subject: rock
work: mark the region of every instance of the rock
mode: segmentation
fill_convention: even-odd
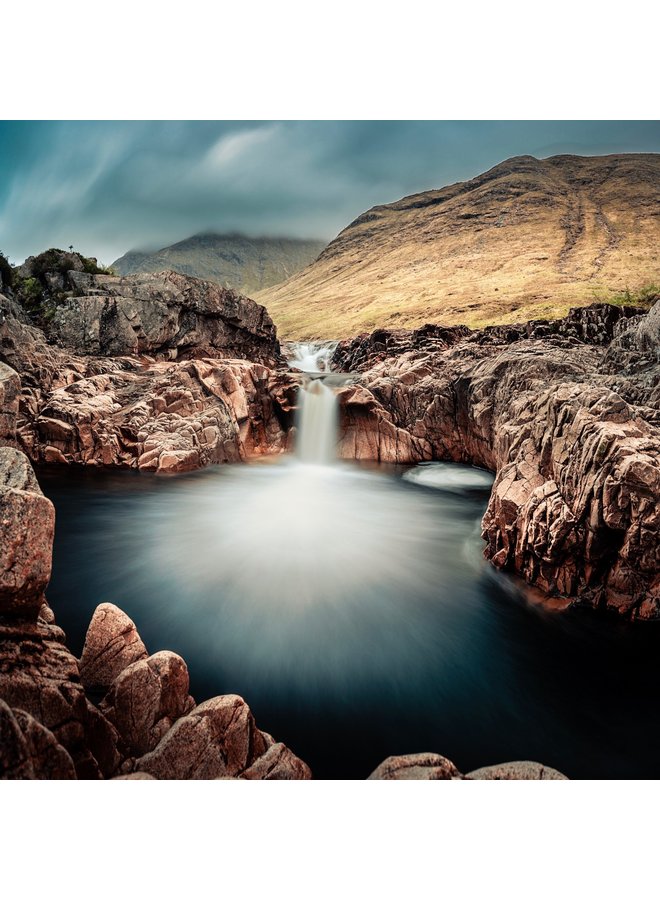
[[[33,764],[24,735],[10,708],[4,701],[0,699],[0,778],[15,780],[36,778]]]
[[[94,692],[107,692],[121,673],[133,663],[147,658],[148,654],[133,622],[122,610],[110,603],[102,603],[95,610],[87,632],[80,662],[80,678],[85,689]]]
[[[20,377],[12,368],[0,361],[0,445],[14,445],[21,387]]]
[[[253,764],[242,773],[241,778],[249,780],[307,780],[312,778],[311,771],[305,763],[293,754],[291,750],[282,743],[273,743]]]
[[[21,374],[23,384],[15,442],[36,462],[125,467],[161,472],[184,471],[219,462],[236,461],[253,456],[285,449],[287,414],[280,409],[277,396],[271,393],[271,371],[263,365],[243,360],[195,359],[176,363],[124,357],[118,359],[78,357],[47,344],[42,333],[10,315],[0,327],[0,357]]]
[[[454,779],[479,780],[565,780],[566,776],[556,770],[536,762],[513,762],[480,768],[466,775],[461,774],[454,763],[442,756],[431,753],[422,753],[389,757],[373,771],[368,780],[450,780]]]
[[[117,729],[131,755],[140,756],[155,748],[163,736],[177,719],[191,711],[195,704],[189,694],[189,678],[186,664],[180,656],[169,651],[161,651],[145,659],[141,659],[125,668],[116,678],[103,704],[103,713]]]
[[[265,308],[252,300],[215,283],[170,271],[124,276],[78,274],[70,277],[76,293],[84,291],[88,296],[72,296],[59,306],[48,326],[49,334],[59,345],[73,349],[77,353],[101,356],[119,356],[147,354],[168,359],[213,356],[240,358],[271,365],[281,360],[275,328]]]
[[[226,695],[211,699],[199,705],[189,714],[179,719],[165,735],[156,748],[136,761],[134,769],[150,774],[159,779],[213,779],[227,775],[234,776],[242,774],[266,751],[266,739],[256,726],[249,708],[242,698],[235,695]]]
[[[660,348],[660,302],[646,315],[639,315],[637,309],[600,305],[573,311],[563,320],[475,332],[445,346],[423,345],[411,332],[375,333],[338,346],[333,363],[360,372],[359,383],[341,388],[341,456],[404,462],[441,459],[474,464],[497,473],[483,527],[487,556],[496,566],[515,572],[544,593],[635,618],[660,618],[660,506],[660,387],[656,373]]]
[[[86,732],[87,724],[87,702],[79,677],[77,661],[64,645],[64,634],[57,626],[23,619],[0,625],[0,697],[11,709],[19,709],[27,713],[51,733],[55,741],[66,750],[73,762],[78,778],[100,778],[99,767],[90,750]]]
[[[0,524],[2,528],[2,540],[0,544],[0,615],[36,619],[43,602],[43,593],[50,578],[55,515],[52,503],[43,496],[28,460],[22,452],[6,447],[0,449]]]
[[[399,756],[392,756],[383,761],[371,774],[367,780],[442,780],[461,779],[462,775],[451,761],[442,756],[432,753],[419,753]]]
[[[87,745],[97,764],[103,778],[111,778],[119,769],[122,762],[128,754],[125,746],[117,730],[109,719],[104,716],[94,704],[86,700],[85,736]]]
[[[127,774],[115,776],[112,780],[157,780],[152,776],[145,772],[136,772]]]
[[[13,709],[13,715],[25,741],[28,757],[32,765],[34,778],[44,780],[68,780],[77,778],[74,765],[70,755],[57,741],[51,732],[25,711],[18,709]]]
[[[521,761],[506,763],[479,768],[467,774],[464,778],[474,780],[567,780],[566,776],[554,769],[537,762]]]

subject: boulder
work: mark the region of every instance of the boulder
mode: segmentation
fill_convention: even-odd
[[[214,779],[226,776],[238,776],[247,771],[268,748],[268,738],[257,728],[249,708],[243,699],[235,695],[224,695],[202,703],[186,716],[179,718],[153,751],[136,760],[134,767],[136,771],[146,772],[159,779]],[[293,771],[290,759],[285,761],[289,771]]]
[[[102,603],[95,610],[87,632],[80,662],[80,678],[85,689],[94,692],[107,693],[119,675],[131,664],[148,657],[147,651],[132,620],[122,610],[110,603]]]
[[[518,761],[483,767],[468,773],[464,778],[472,780],[567,780],[567,777],[557,770],[537,762],[525,761]]]
[[[124,669],[114,681],[102,705],[104,715],[115,726],[130,754],[134,756],[141,756],[155,747],[177,719],[191,711],[195,704],[189,693],[189,678],[186,663],[181,657],[171,651],[161,651],[149,657],[136,661]]]
[[[566,780],[566,776],[554,769],[535,762],[512,762],[484,767],[463,776],[451,760],[434,753],[422,753],[389,757],[373,771],[368,780],[525,780]]]
[[[433,753],[419,753],[387,757],[371,774],[367,780],[442,780],[461,779],[461,774],[453,763],[444,757]]]

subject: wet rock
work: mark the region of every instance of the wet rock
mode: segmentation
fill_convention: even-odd
[[[371,774],[367,780],[442,780],[461,779],[461,774],[453,763],[444,757],[433,753],[419,753],[399,756],[392,756],[383,761]]]
[[[474,780],[567,780],[566,776],[554,769],[537,762],[525,761],[518,761],[483,767],[468,773],[464,778]]]
[[[133,622],[122,610],[110,603],[102,603],[95,610],[87,632],[80,662],[80,678],[85,689],[94,692],[106,693],[121,673],[133,663],[147,658],[148,654]]]
[[[131,664],[117,676],[102,706],[104,714],[117,729],[131,755],[140,756],[153,749],[177,719],[191,711],[195,704],[189,693],[189,679],[187,665],[181,657],[171,651],[162,651]]]

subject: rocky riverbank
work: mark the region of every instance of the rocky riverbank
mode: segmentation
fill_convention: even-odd
[[[338,450],[342,458],[408,464],[434,459],[467,462],[497,473],[483,528],[487,556],[497,566],[516,573],[545,594],[640,619],[660,618],[659,528],[660,464],[660,302],[647,313],[637,308],[603,305],[575,309],[564,319],[482,329],[428,325],[415,331],[378,331],[338,344],[332,366],[352,375],[338,390],[341,417]],[[0,297],[0,432],[3,442],[21,448],[33,462],[121,467],[167,473],[281,452],[291,447],[298,376],[285,368],[273,325],[262,306],[204,281],[173,273],[126,277],[72,271],[44,276],[59,300],[50,321],[37,328],[12,296]]]
[[[405,463],[436,459],[470,463],[497,473],[483,527],[487,557],[497,566],[516,573],[545,593],[636,618],[657,619],[660,612],[660,302],[648,313],[604,305],[575,310],[564,320],[473,331],[428,326],[415,332],[376,332],[339,344],[332,363],[336,368],[359,373],[358,383],[340,389],[344,426],[340,450],[342,456]]]

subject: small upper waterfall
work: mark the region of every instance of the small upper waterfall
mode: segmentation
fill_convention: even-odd
[[[326,341],[322,342],[293,343],[288,346],[288,357],[290,365],[305,372],[314,373],[324,373],[330,371],[330,361],[337,346],[337,341]]]
[[[296,454],[299,460],[305,463],[328,465],[332,463],[336,456],[337,426],[337,399],[333,391],[323,383],[322,379],[311,379],[299,388],[299,406],[297,426]]]
[[[338,422],[338,408],[337,399],[332,389],[324,383],[323,376],[331,373],[330,361],[338,343],[326,341],[313,343],[290,343],[284,349],[291,367],[303,371],[308,375],[300,386],[298,392],[296,455],[301,462],[320,465],[329,465],[335,460]]]

